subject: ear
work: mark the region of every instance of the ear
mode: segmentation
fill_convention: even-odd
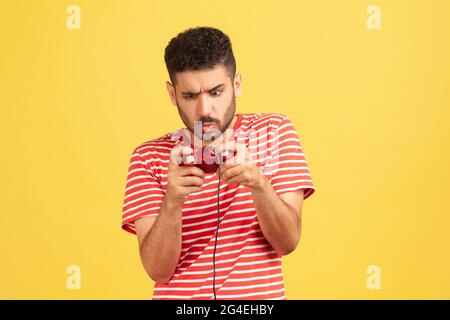
[[[166,81],[166,87],[169,94],[171,100],[173,104],[174,105],[176,106],[177,104],[175,88],[169,81]]]
[[[240,97],[241,96],[242,88],[242,77],[240,73],[237,73],[235,77],[234,82],[235,95],[236,97]]]

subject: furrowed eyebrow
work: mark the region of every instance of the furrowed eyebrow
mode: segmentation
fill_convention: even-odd
[[[223,82],[222,84],[220,84],[216,86],[209,90],[206,90],[209,92],[214,91],[224,86]],[[200,93],[201,92],[195,92],[197,93],[188,91],[186,92],[180,92],[184,95],[196,95]]]

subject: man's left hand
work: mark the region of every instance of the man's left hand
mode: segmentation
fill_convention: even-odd
[[[262,188],[267,180],[254,161],[251,154],[244,144],[233,142],[235,141],[228,141],[224,144],[221,144],[216,147],[216,152],[228,151],[233,156],[229,158],[223,163],[220,166],[220,178],[224,180],[229,184],[239,183],[244,186],[250,188]]]

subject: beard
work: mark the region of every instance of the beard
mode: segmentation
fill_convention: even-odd
[[[197,138],[203,141],[210,141],[215,139],[225,132],[233,120],[235,114],[236,108],[235,94],[233,89],[232,99],[222,120],[206,116],[201,118],[193,123],[189,119],[186,114],[182,111],[177,101],[176,103],[179,115],[188,130],[194,134]],[[203,133],[202,131],[201,124],[204,123],[215,123],[218,129],[211,130]],[[201,125],[197,127],[199,123]]]

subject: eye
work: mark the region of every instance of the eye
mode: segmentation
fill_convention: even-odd
[[[193,99],[197,96],[194,94],[188,94],[183,96],[185,97],[183,98],[188,99]]]
[[[213,90],[215,91],[211,91],[211,95],[214,96],[218,96],[222,93],[221,92],[220,90]]]

